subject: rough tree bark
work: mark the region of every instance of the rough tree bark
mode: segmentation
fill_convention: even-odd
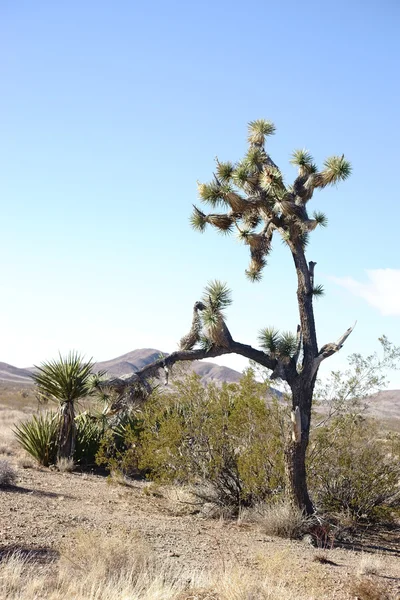
[[[64,402],[61,407],[60,426],[58,437],[58,445],[57,458],[64,458],[68,459],[73,458],[75,450],[76,440],[76,431],[74,402]]]

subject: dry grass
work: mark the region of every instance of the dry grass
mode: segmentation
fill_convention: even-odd
[[[383,567],[383,563],[382,558],[378,555],[362,553],[360,559],[359,565],[357,570],[357,574],[361,576],[364,575],[378,575],[381,571]]]
[[[313,600],[313,596],[299,594],[298,590],[289,588],[284,581],[271,581],[267,577],[237,570],[220,573],[207,573],[168,568],[159,562],[154,561],[145,545],[137,538],[121,533],[109,537],[99,534],[89,534],[81,532],[74,541],[72,549],[62,548],[60,561],[39,567],[30,557],[15,553],[3,559],[0,564],[0,597],[10,600],[36,600],[40,598],[51,600],[60,600],[66,597],[79,600],[174,600]]]
[[[260,504],[251,509],[244,510],[241,515],[241,520],[249,522],[258,523],[266,535],[276,536],[291,539],[299,539],[307,533],[310,525],[310,519],[299,510],[297,510],[285,501],[268,504]]]
[[[391,594],[387,586],[382,582],[368,578],[364,578],[359,580],[353,581],[350,587],[350,593],[352,598],[356,598],[358,600],[396,600],[395,596]]]
[[[74,466],[75,466],[73,458],[68,458],[62,457],[57,459],[57,463],[56,465],[57,469],[61,472],[65,472],[70,473],[74,471]]]

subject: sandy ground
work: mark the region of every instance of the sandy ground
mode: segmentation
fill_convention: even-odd
[[[303,541],[290,541],[268,536],[263,531],[262,523],[251,523],[209,518],[190,502],[193,498],[178,488],[155,486],[146,482],[133,482],[128,485],[120,485],[102,476],[84,473],[64,473],[36,466],[30,459],[26,459],[14,441],[9,427],[19,413],[8,408],[0,411],[0,459],[7,459],[16,469],[18,477],[15,487],[0,490],[0,557],[11,550],[34,551],[36,558],[44,563],[61,556],[74,562],[74,540],[84,532],[94,531],[105,537],[112,535],[130,536],[141,544],[145,543],[158,560],[167,566],[180,567],[186,572],[197,571],[224,570],[236,567],[295,583],[300,591],[311,590],[318,598],[352,598],[348,591],[353,580],[360,576],[363,563],[373,563],[373,576],[386,585],[394,598],[400,598],[400,533],[392,530],[369,535],[362,544],[347,548],[316,548]],[[330,564],[321,564],[317,558],[327,558]]]

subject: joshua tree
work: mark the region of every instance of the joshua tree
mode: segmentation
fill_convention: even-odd
[[[144,368],[128,380],[113,382],[117,387],[128,390],[130,385],[139,385],[142,391],[149,377],[155,375],[163,366],[168,378],[168,368],[177,361],[203,359],[229,353],[237,353],[255,361],[271,370],[271,379],[285,380],[291,389],[293,432],[286,451],[287,489],[292,502],[310,514],[314,510],[307,489],[305,459],[309,436],[313,392],[319,367],[322,361],[340,349],[352,330],[348,329],[337,342],[318,347],[313,308],[313,297],[323,294],[323,287],[314,283],[314,262],[307,262],[305,253],[308,237],[317,226],[326,226],[326,216],[318,211],[309,216],[308,205],[315,191],[348,178],[351,172],[350,163],[342,156],[334,156],[327,159],[322,170],[318,170],[310,153],[304,149],[293,152],[291,163],[298,168],[298,174],[291,186],[284,184],[282,173],[270,157],[265,145],[266,138],[275,133],[275,126],[267,120],[256,120],[249,124],[248,151],[242,160],[236,163],[216,161],[216,169],[211,182],[198,184],[200,199],[213,209],[223,208],[228,212],[207,214],[195,206],[191,221],[193,227],[202,233],[208,224],[227,234],[235,232],[250,251],[250,263],[245,275],[253,282],[260,281],[271,246],[274,233],[280,234],[292,255],[298,280],[297,295],[300,323],[297,328],[297,334],[281,333],[270,327],[261,330],[259,336],[261,351],[233,340],[225,322],[224,310],[231,302],[228,287],[218,282],[209,283],[202,300],[195,303],[191,331],[180,341],[180,350]]]
[[[38,387],[39,394],[58,403],[60,407],[60,425],[58,437],[58,458],[73,458],[75,447],[76,436],[75,413],[75,402],[89,394],[92,388],[92,377],[93,361],[84,362],[82,356],[72,351],[65,359],[60,355],[58,360],[49,361],[37,366],[33,378],[35,383]]]

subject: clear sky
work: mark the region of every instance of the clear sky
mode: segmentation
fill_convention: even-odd
[[[197,199],[196,180],[209,180],[215,159],[236,160],[246,151],[246,122],[260,117],[274,120],[277,132],[267,146],[289,182],[296,175],[288,160],[293,149],[307,147],[321,166],[325,156],[344,153],[355,170],[349,181],[315,194],[312,208],[327,212],[330,226],[314,232],[307,257],[317,262],[316,281],[325,285],[326,295],[315,304],[320,345],[337,339],[356,319],[359,323],[342,352],[325,362],[325,371],[342,367],[350,352],[368,353],[378,348],[377,337],[384,333],[395,343],[400,345],[399,168],[399,119],[400,5],[397,0],[279,1],[150,2],[86,0],[19,2],[4,0],[0,3],[0,162],[1,233],[0,360],[23,368],[74,348],[98,360],[106,360],[144,346],[171,352],[190,325],[192,305],[209,279],[228,281],[235,301],[228,313],[228,323],[235,340],[256,345],[258,329],[267,325],[296,330],[295,278],[290,256],[278,239],[261,283],[251,284],[244,276],[249,252],[234,239],[226,239],[211,230],[202,235],[190,229],[188,218]],[[243,358],[225,357],[218,362],[239,368],[247,364]],[[400,387],[400,373],[392,377],[391,387]]]

